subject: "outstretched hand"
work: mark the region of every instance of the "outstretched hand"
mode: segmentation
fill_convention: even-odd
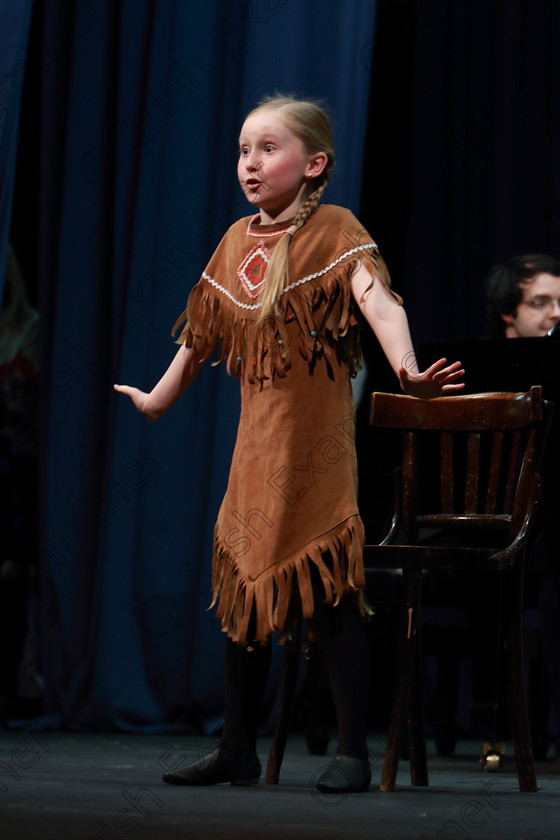
[[[139,389],[131,386],[114,384],[114,390],[129,396],[135,406],[139,411],[147,416],[149,420],[155,421],[158,417],[152,417],[150,413],[147,409],[147,394]]]
[[[465,372],[459,361],[447,366],[446,358],[441,358],[423,372],[415,372],[402,365],[399,371],[399,378],[403,391],[411,396],[429,399],[464,389],[464,382],[458,381],[463,377]]]

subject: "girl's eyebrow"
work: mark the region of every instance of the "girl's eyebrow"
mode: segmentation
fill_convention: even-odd
[[[264,142],[272,141],[277,142],[282,139],[280,135],[275,133],[273,130],[265,130],[257,139],[260,141],[264,140]],[[239,135],[239,142],[248,142],[246,137],[243,135]]]

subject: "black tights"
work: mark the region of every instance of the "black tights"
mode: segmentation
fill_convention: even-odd
[[[347,596],[335,607],[317,605],[314,617],[315,625],[329,674],[338,726],[338,753],[363,760],[367,760],[367,716],[369,696],[369,658],[366,632],[354,596]],[[256,730],[270,664],[270,645],[249,650],[234,643],[228,638],[226,661],[226,702],[224,732],[220,745],[239,752],[256,752]]]
[[[223,735],[221,741],[222,746],[237,752],[256,753],[256,732],[271,661],[271,652],[270,645],[263,647],[258,646],[251,650],[236,644],[228,638],[226,654],[225,717]]]

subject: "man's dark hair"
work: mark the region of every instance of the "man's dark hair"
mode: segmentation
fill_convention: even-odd
[[[548,255],[538,254],[534,255],[515,256],[507,263],[494,266],[491,270],[486,281],[486,291],[488,303],[487,312],[487,331],[489,337],[503,337],[506,326],[501,316],[503,314],[509,315],[514,314],[522,299],[524,287],[538,274],[546,273],[560,278],[560,260]]]

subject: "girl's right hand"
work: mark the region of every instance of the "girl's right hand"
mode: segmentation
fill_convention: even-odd
[[[159,418],[159,414],[155,414],[149,410],[148,403],[148,394],[135,387],[124,385],[114,384],[114,390],[121,393],[128,395],[137,409],[147,417],[150,421],[154,422]]]
[[[191,348],[181,344],[167,370],[152,390],[148,394],[135,387],[115,384],[114,389],[129,396],[136,408],[152,422],[157,421],[170,407],[178,398],[193,380],[202,367],[202,358]]]

